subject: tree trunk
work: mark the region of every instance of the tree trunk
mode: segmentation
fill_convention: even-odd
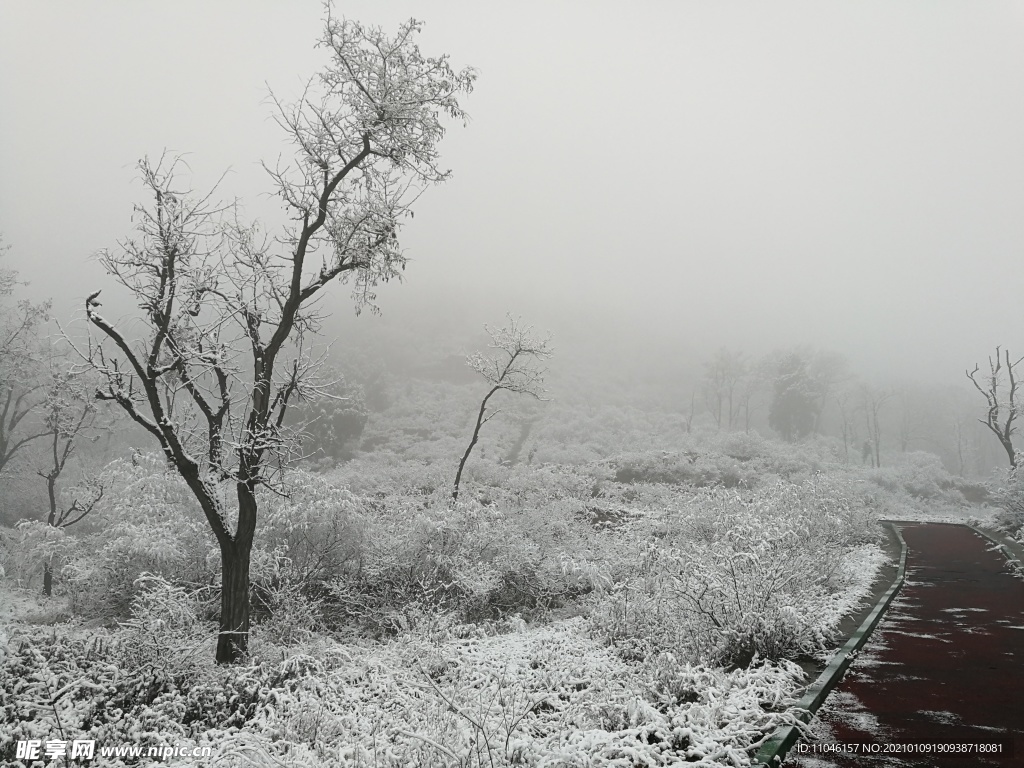
[[[475,446],[477,442],[481,424],[478,420],[473,436],[465,452],[460,461],[457,471],[453,486],[452,500],[457,502],[460,490],[461,478],[466,464],[472,450]]]
[[[250,626],[250,567],[251,551],[256,521],[257,504],[253,490],[243,483],[239,483],[237,487],[239,506],[239,517],[237,533],[231,541],[221,543],[222,567],[221,615],[216,657],[217,663],[233,663],[239,661],[247,651]]]
[[[500,387],[493,387],[483,399],[479,409],[477,418],[471,440],[459,464],[453,487],[452,500],[457,501],[459,496],[461,480],[464,468],[473,449],[477,443],[482,425],[485,421],[486,407],[487,403],[491,396],[497,392]]]
[[[55,487],[56,483],[56,473],[51,473],[46,475],[49,504],[50,508],[47,520],[47,524],[52,527],[55,526],[57,518],[57,503]],[[52,571],[50,561],[48,558],[44,563],[44,572],[43,595],[49,598],[52,594]]]
[[[1012,469],[1017,469],[1017,462],[1015,449],[1010,439],[1000,437],[1000,442],[1002,443],[1003,447],[1006,452]]]
[[[962,427],[960,422],[958,419],[955,423],[955,431],[957,443],[958,473],[960,477],[965,477],[965,462],[963,448],[963,440]]]
[[[220,629],[215,660],[219,663],[233,663],[240,660],[247,648],[250,619],[249,582],[249,572],[251,548],[235,544],[226,548],[222,547],[222,583]]]

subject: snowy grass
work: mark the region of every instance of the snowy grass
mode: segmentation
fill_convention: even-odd
[[[651,540],[645,542],[630,577],[611,585],[594,615],[595,627],[626,654],[639,658],[667,650],[691,662],[727,666],[746,666],[758,659],[812,657],[830,647],[838,622],[866,593],[883,557],[879,551],[875,507],[851,485],[817,478],[799,483],[780,482],[751,492],[740,493],[721,488],[704,490],[662,518]]]
[[[0,676],[0,713],[16,728],[0,737],[0,762],[13,759],[13,744],[19,738],[95,738],[104,743],[213,745],[217,765],[508,766],[745,766],[761,741],[792,718],[803,675],[791,659],[828,653],[836,624],[863,599],[882,560],[875,521],[915,502],[900,491],[884,489],[853,472],[817,476],[807,455],[744,437],[720,441],[723,458],[698,460],[711,487],[616,481],[616,461],[574,467],[477,465],[458,505],[451,508],[444,479],[432,465],[376,466],[366,458],[329,477],[294,474],[301,486],[290,499],[267,499],[254,557],[255,623],[247,663],[225,669],[213,665],[216,552],[186,492],[158,463],[111,466],[111,491],[93,529],[53,544],[32,527],[23,528],[19,558],[6,563],[30,584],[42,553],[62,561],[60,588],[81,621],[106,616],[108,628],[9,621],[6,665]],[[749,480],[730,489],[714,484],[735,464]],[[361,474],[357,490],[340,486],[346,471]]]
[[[793,663],[771,664],[731,672],[679,663],[667,656],[642,665],[628,664],[587,634],[581,618],[492,637],[465,639],[404,635],[387,644],[342,645],[320,638],[292,649],[284,659],[216,670],[192,651],[212,644],[212,632],[184,632],[181,615],[158,628],[149,625],[153,605],[166,610],[187,605],[187,598],[162,585],[148,593],[149,605],[136,604],[135,625],[87,640],[66,629],[21,628],[12,639],[11,686],[0,687],[0,707],[16,726],[0,738],[0,756],[9,759],[17,738],[96,738],[102,743],[214,745],[218,765],[331,766],[668,766],[684,761],[700,766],[748,766],[750,750],[778,725],[790,722],[801,672]]]

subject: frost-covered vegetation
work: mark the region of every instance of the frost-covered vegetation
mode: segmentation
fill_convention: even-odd
[[[266,491],[252,561],[253,632],[246,662],[224,668],[214,665],[220,575],[217,546],[185,485],[158,457],[140,455],[110,463],[100,479],[107,492],[90,517],[70,532],[27,521],[5,534],[3,558],[8,594],[38,590],[43,562],[53,563],[56,598],[10,624],[0,696],[4,729],[0,757],[11,762],[19,738],[94,738],[100,743],[211,745],[223,765],[500,766],[747,765],[758,744],[779,725],[792,721],[803,675],[797,661],[824,657],[835,646],[837,623],[867,594],[882,557],[878,517],[911,517],[921,502],[964,505],[956,482],[922,455],[885,470],[846,466],[824,437],[789,446],[749,433],[688,433],[678,424],[641,411],[592,422],[570,402],[500,417],[467,470],[459,502],[451,501],[451,471],[471,416],[472,386],[434,381],[390,388],[388,406],[370,413],[360,448],[348,462],[317,461],[288,473],[288,496]]]
[[[994,522],[996,527],[1020,543],[1024,545],[1024,479],[1018,469],[1004,474],[994,494],[998,507]]]
[[[390,339],[365,324],[346,332],[334,291],[345,285],[356,311],[377,308],[377,290],[400,279],[412,259],[403,235],[422,194],[450,178],[440,147],[453,122],[466,124],[477,72],[419,50],[422,22],[409,19],[395,34],[345,18],[328,1],[318,48],[324,60],[299,91],[268,98],[290,149],[266,147],[273,214],[260,223],[241,204],[256,188],[193,191],[184,155],[144,159],[137,166],[145,198],[132,206],[133,231],[97,253],[107,284],[74,285],[85,324],[61,323],[62,342],[46,338],[51,302],[25,296],[16,270],[0,268],[0,764],[22,763],[15,744],[28,740],[214,748],[216,765],[319,766],[741,766],[778,725],[793,722],[804,667],[829,655],[842,622],[869,593],[884,556],[878,519],[960,515],[989,491],[962,478],[983,476],[994,464],[977,441],[977,401],[908,381],[894,386],[857,379],[840,353],[803,346],[745,352],[707,346],[756,319],[728,311],[724,325],[700,310],[659,270],[629,265],[641,293],[622,292],[620,261],[592,251],[560,201],[544,207],[571,247],[545,236],[533,267],[509,237],[497,250],[451,236],[473,218],[462,208],[420,231],[424,265],[435,247],[455,256],[424,309],[408,309]],[[533,308],[569,333],[549,372],[549,341],[515,321],[491,334],[491,353],[464,354],[466,311],[500,311],[513,296],[494,274],[462,270],[463,259],[513,266]],[[1019,408],[1013,358],[998,347],[985,382],[967,372],[988,406],[986,425],[1016,467],[1012,437]],[[510,220],[485,222],[477,234],[544,232],[539,220],[504,205],[508,184],[496,198],[481,187],[468,193]],[[998,495],[1004,529],[1021,536],[1024,491],[1012,476]],[[566,317],[590,301],[580,287],[605,272],[616,282],[595,319]],[[640,324],[627,319],[659,280],[691,317],[641,307]],[[642,158],[613,164],[608,189],[627,190],[629,169],[651,166]],[[580,181],[567,165],[539,160],[548,169],[522,178]],[[533,161],[545,147],[566,158],[557,134],[538,144],[520,130]],[[550,260],[568,268],[563,286],[535,267]],[[558,310],[541,296],[568,285],[575,295]],[[69,165],[46,189],[82,175]],[[487,178],[492,164],[485,152],[473,158]],[[612,217],[638,231],[635,214]],[[167,120],[136,120],[162,132]],[[791,317],[817,318],[795,305]]]

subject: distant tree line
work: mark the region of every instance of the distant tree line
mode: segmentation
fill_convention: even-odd
[[[998,443],[1015,467],[1013,441],[1020,404],[1017,362],[1000,349],[990,361],[987,374],[968,370],[968,377],[986,398],[985,410],[981,414],[966,390],[905,382],[882,386],[873,385],[855,376],[844,356],[804,345],[774,351],[759,358],[726,348],[721,348],[705,362],[702,376],[681,410],[687,430],[702,423],[721,431],[768,429],[787,442],[796,442],[817,434],[835,437],[840,441],[843,460],[877,467],[882,465],[887,450],[903,453],[925,450],[939,455],[948,469],[961,475],[985,473],[995,465],[995,458],[978,427],[971,426],[979,422],[998,438]]]

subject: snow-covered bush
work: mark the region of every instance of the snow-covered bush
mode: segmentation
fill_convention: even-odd
[[[357,570],[364,556],[367,533],[363,500],[347,489],[333,484],[322,476],[296,471],[287,476],[287,495],[266,493],[261,498],[261,523],[257,530],[255,547],[268,552],[280,552],[287,560],[283,567],[290,581],[306,584],[330,581],[349,571]]]
[[[658,453],[650,452],[626,455],[617,459],[616,481],[623,483],[660,483],[698,487],[721,486],[729,488],[749,487],[757,481],[756,474],[744,467],[740,461],[725,454],[693,451],[679,452],[662,451]]]
[[[798,484],[780,482],[759,490],[741,493],[718,488],[704,490],[677,510],[667,514],[652,539],[638,552],[637,576],[614,586],[593,615],[595,627],[631,657],[642,658],[665,650],[694,663],[746,666],[756,658],[781,659],[811,654],[824,648],[843,613],[851,608],[850,597],[859,574],[851,571],[852,555],[872,545],[878,537],[873,511],[853,486],[818,479]]]
[[[895,464],[867,471],[867,475],[872,482],[885,489],[894,492],[904,492],[916,498],[932,501],[942,501],[961,505],[965,503],[964,495],[957,489],[958,481],[943,466],[939,457],[923,450],[894,456]]]
[[[1024,544],[1024,476],[1017,470],[1007,472],[1000,478],[997,488],[993,491],[994,500],[999,509],[995,517],[995,521],[998,528]]]
[[[58,588],[69,596],[72,610],[79,615],[103,619],[126,618],[139,587],[138,577],[145,573],[157,575],[178,587],[204,591],[204,598],[215,598],[220,578],[220,552],[195,499],[180,477],[155,456],[136,456],[132,461],[114,461],[102,474],[105,494],[81,532],[57,530],[40,523],[22,523],[17,558],[18,572],[30,575],[48,557],[61,564]],[[251,577],[257,614],[267,608],[269,594],[287,584],[309,586],[325,583],[359,567],[365,538],[361,500],[343,488],[337,488],[319,476],[298,472],[289,477],[289,495],[262,491],[263,516],[252,555]]]
[[[767,665],[730,672],[689,665],[664,656],[645,666],[629,665],[587,635],[581,619],[530,630],[523,625],[503,635],[443,641],[405,633],[386,645],[334,646],[315,640],[273,660],[210,669],[201,675],[165,676],[162,669],[135,666],[149,657],[149,645],[130,638],[158,614],[139,613],[140,625],[85,641],[62,627],[54,631],[20,630],[0,679],[0,715],[15,727],[0,731],[0,762],[13,764],[17,739],[95,738],[99,745],[210,745],[219,766],[374,766],[388,768],[411,765],[459,768],[485,766],[666,766],[684,763],[709,767],[749,765],[750,751],[779,725],[793,721],[792,706],[800,675],[794,665]],[[181,606],[181,595],[152,583],[152,608]],[[181,616],[165,625],[173,637],[189,620]],[[180,758],[175,765],[200,765],[208,761]],[[166,650],[178,657],[177,640],[167,640]],[[113,765],[98,758],[89,764]]]
[[[74,612],[94,618],[126,617],[139,588],[138,577],[144,573],[157,574],[178,585],[188,584],[193,588],[213,585],[218,577],[216,545],[195,499],[178,475],[167,470],[166,462],[155,456],[136,456],[131,461],[119,460],[110,464],[100,477],[105,489],[104,497],[94,510],[90,520],[92,532],[84,535],[67,534],[75,543],[68,550],[60,576]]]
[[[131,606],[131,617],[120,624],[114,637],[113,656],[120,669],[132,675],[144,674],[152,676],[154,685],[171,684],[178,686],[195,681],[211,671],[216,629],[213,623],[201,619],[202,607],[197,595],[158,576],[145,574],[136,580],[136,593]]]
[[[26,585],[40,582],[43,571],[44,563],[49,562],[52,569],[57,570],[74,555],[77,542],[75,538],[68,535],[67,529],[50,526],[42,520],[20,520],[15,528],[16,532],[10,535],[11,542],[8,553],[5,558],[7,574]]]
[[[563,554],[583,547],[585,525],[574,518],[582,506],[570,498],[547,498],[546,504],[533,504],[528,490],[478,487],[453,506],[448,495],[427,498],[416,493],[389,495],[367,506],[367,542],[359,570],[335,581],[326,609],[337,612],[335,624],[350,619],[368,619],[381,631],[398,631],[409,623],[417,605],[456,612],[464,618],[496,619],[509,614],[549,608],[591,587],[562,568]]]
[[[830,463],[831,446],[823,439],[813,443],[790,445],[767,440],[754,433],[733,432],[707,435],[687,435],[682,449],[654,451],[648,449],[619,455],[613,461],[616,480],[623,483],[658,483],[696,487],[753,488],[780,478],[794,481],[811,478]]]
[[[453,472],[441,465],[418,460],[410,460],[388,450],[380,450],[369,454],[362,454],[324,474],[332,485],[347,488],[359,496],[383,498],[393,494],[409,493],[414,490],[425,497],[446,491],[450,495]]]
[[[289,648],[312,639],[316,634],[324,631],[324,598],[312,594],[308,584],[288,580],[262,588],[258,597],[257,618],[253,631],[254,648],[262,648],[268,645],[278,648]]]

